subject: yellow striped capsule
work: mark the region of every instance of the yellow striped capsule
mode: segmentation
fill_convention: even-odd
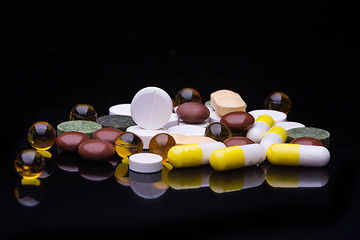
[[[266,157],[265,151],[259,144],[255,143],[256,144],[250,144],[239,146],[234,146],[216,150],[211,154],[210,159],[210,164],[213,169],[217,171],[221,171],[235,169],[240,168],[246,166],[252,166],[260,163],[264,161]]]
[[[275,165],[294,166],[304,166],[321,167],[326,166],[330,159],[330,154],[328,150],[324,147],[320,146],[304,145],[283,143],[276,143],[271,145],[267,151],[267,157],[270,162]]]
[[[212,152],[218,149],[227,147],[221,142],[206,142],[208,143],[203,143],[189,144],[173,146],[168,152],[168,160],[171,165],[177,168],[188,167],[193,167],[203,165],[209,163],[209,159]]]
[[[260,145],[264,148],[265,152],[266,152],[271,145],[275,143],[284,143],[287,139],[287,133],[285,129],[279,126],[275,126],[271,128],[270,129],[263,138],[260,143]]]
[[[259,143],[262,139],[264,136],[274,124],[275,122],[271,116],[267,115],[260,115],[256,120],[253,125],[248,131],[246,137],[252,140],[257,143]]]

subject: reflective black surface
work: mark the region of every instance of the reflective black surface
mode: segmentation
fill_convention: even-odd
[[[334,16],[329,13],[327,6],[314,2],[310,4],[270,5],[249,4],[237,7],[224,4],[200,6],[186,5],[179,6],[151,5],[132,6],[128,3],[118,6],[101,5],[71,6],[61,2],[5,6],[8,63],[11,76],[2,87],[2,138],[0,232],[3,239],[27,237],[44,238],[72,236],[98,237],[103,236],[121,237],[148,236],[165,238],[182,237],[228,239],[330,239],[349,238],[357,233],[360,197],[356,115],[357,96],[351,70],[355,65],[351,58],[354,48],[349,26],[351,15],[342,19],[341,25],[337,20],[342,8],[336,8]],[[68,119],[71,108],[80,102],[93,105],[99,116],[107,114],[110,106],[121,103],[129,103],[137,91],[146,86],[159,86],[174,98],[178,90],[185,87],[192,87],[199,91],[204,101],[208,100],[211,92],[221,89],[230,89],[239,93],[247,104],[247,111],[262,108],[267,95],[274,91],[283,91],[290,97],[293,105],[287,120],[300,122],[306,125],[326,129],[331,133],[330,164],[317,172],[312,169],[277,169],[265,162],[261,167],[224,173],[214,173],[206,167],[169,172],[173,184],[155,183],[161,176],[146,176],[145,180],[140,176],[128,174],[134,181],[128,182],[117,179],[113,174],[115,163],[90,164],[76,156],[57,155],[55,147],[51,149],[55,160],[49,162],[48,176],[37,182],[22,184],[13,166],[14,159],[20,151],[31,148],[26,139],[28,128],[37,121],[47,121],[54,126]],[[323,176],[317,187],[290,188],[291,184],[284,188],[271,186],[264,178],[265,170],[291,179],[298,174],[317,181],[315,176]],[[254,181],[246,187],[245,180],[250,178]],[[185,181],[193,176],[194,183]]]

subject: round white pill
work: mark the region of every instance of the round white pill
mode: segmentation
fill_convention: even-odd
[[[121,104],[115,105],[109,108],[109,115],[118,115],[127,116],[131,116],[130,108],[131,104],[127,104],[129,103],[125,104]]]
[[[288,121],[289,122],[280,122],[275,124],[274,126],[279,126],[285,129],[286,130],[293,129],[291,128],[305,127],[305,125],[301,123]]]
[[[138,153],[136,154],[130,155],[129,160],[129,169],[136,172],[143,173],[148,173],[157,172],[161,170],[162,170],[162,157],[159,155],[151,153]]]
[[[132,118],[136,124],[143,128],[148,129],[158,129],[162,127],[167,124],[171,116],[172,111],[173,107],[172,101],[169,95],[163,90],[159,88],[155,87],[146,87],[137,92],[132,101],[130,109]]]
[[[261,110],[254,110],[247,113],[251,114],[254,118],[255,120],[261,115],[268,115],[272,117],[275,122],[275,123],[282,122],[286,121],[287,117],[288,116],[284,113],[279,111],[273,110],[263,109],[259,109]]]
[[[194,135],[195,136],[205,136],[205,128],[201,126],[183,125],[178,125],[180,126],[175,126],[168,129],[168,133],[182,134],[188,136]]]

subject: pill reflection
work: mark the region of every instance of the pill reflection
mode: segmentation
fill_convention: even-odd
[[[44,150],[38,150],[38,152],[42,155],[45,162],[45,165],[44,170],[40,176],[38,177],[41,178],[46,178],[53,174],[56,168],[56,163],[52,153],[48,151]]]
[[[45,189],[43,184],[41,180],[39,179],[22,179],[16,184],[15,189],[15,196],[18,202],[24,206],[28,207],[32,207],[37,205],[40,203],[43,198],[45,194]]]
[[[154,173],[139,173],[129,170],[128,162],[125,161],[118,164],[115,169],[114,176],[118,183],[124,186],[129,186],[136,195],[142,198],[147,199],[155,199],[163,195],[167,190],[169,186],[167,182],[168,170],[164,165],[161,171]]]
[[[80,175],[86,179],[94,181],[102,181],[109,178],[113,175],[114,171],[114,166],[113,168],[112,164],[107,161],[97,162],[92,162],[84,160],[81,160],[79,166],[78,171]]]
[[[325,186],[329,180],[329,176],[328,172],[326,168],[319,168],[297,167],[274,166],[270,166],[266,173],[266,180],[269,185],[273,187],[282,188],[316,188]]]
[[[264,182],[265,178],[265,174],[262,168],[258,166],[250,166],[252,167],[247,167],[228,171],[224,172],[213,172],[210,177],[209,181],[209,185],[212,191],[219,193],[223,193],[237,191],[244,189],[251,188],[259,186]]]
[[[211,174],[211,173],[215,171],[208,165],[204,165],[202,166],[186,168],[173,168],[168,174],[167,180],[170,187],[177,190],[188,189],[194,189],[202,187],[208,187],[209,185],[209,178]]]

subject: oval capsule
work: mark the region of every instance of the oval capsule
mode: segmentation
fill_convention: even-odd
[[[203,165],[209,163],[210,156],[215,150],[227,147],[221,142],[208,142],[206,143],[200,143],[192,144],[178,145],[173,147],[169,150],[167,155],[169,163],[173,166],[177,168],[188,167],[193,167]]]
[[[265,152],[263,148],[260,144],[254,143],[256,144],[250,144],[239,146],[234,146],[221,149],[215,151],[211,154],[210,159],[210,164],[213,169],[217,171],[222,171],[240,168],[246,166],[251,166],[262,163],[265,160],[266,156]]]
[[[271,163],[275,165],[294,166],[301,166],[322,167],[328,164],[330,157],[330,152],[324,147],[320,146],[304,145],[284,143],[275,143],[268,148],[267,154],[267,158]]]
[[[257,143],[261,143],[260,142],[264,136],[274,124],[275,122],[271,116],[267,115],[260,115],[256,120],[253,125],[248,131],[246,137]]]

